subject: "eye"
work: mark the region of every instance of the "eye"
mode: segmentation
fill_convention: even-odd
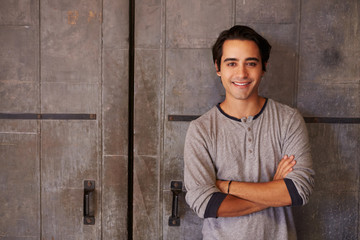
[[[257,62],[249,62],[247,63],[246,64],[246,65],[252,67],[256,67],[257,66]]]
[[[227,65],[227,66],[232,67],[236,66],[236,63],[234,62],[229,62]]]

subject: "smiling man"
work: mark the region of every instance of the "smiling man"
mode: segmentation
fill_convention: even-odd
[[[292,215],[291,206],[298,206],[306,204],[313,189],[314,175],[306,127],[302,117],[297,110],[259,95],[258,90],[261,80],[266,71],[266,67],[270,54],[271,47],[267,40],[247,26],[236,26],[222,32],[213,46],[213,58],[217,74],[221,79],[226,92],[225,100],[197,119],[191,122],[186,137],[184,155],[185,166],[184,175],[185,186],[187,190],[186,200],[189,205],[201,218],[205,218],[202,231],[204,239],[296,239],[296,232]]]

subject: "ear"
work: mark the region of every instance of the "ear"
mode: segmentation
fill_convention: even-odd
[[[265,65],[265,69],[267,69],[268,63],[266,62],[263,64]],[[266,71],[263,71],[262,73],[262,77],[265,75]]]
[[[221,75],[221,72],[220,71],[216,60],[215,59],[215,65],[214,63],[216,70],[217,74],[220,78]]]

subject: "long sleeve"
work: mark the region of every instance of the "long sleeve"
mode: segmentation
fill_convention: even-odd
[[[210,141],[208,136],[192,122],[189,127],[185,140],[184,157],[184,181],[187,192],[186,196],[186,200],[190,207],[196,212],[199,217],[204,218],[206,209],[210,200],[214,193],[220,192],[215,185],[216,181],[216,171],[209,151],[211,151],[211,146],[208,145]]]
[[[308,135],[305,123],[302,117],[298,111],[295,111],[289,123],[288,128],[285,134],[285,139],[284,139],[282,148],[284,154],[294,155],[297,162],[294,168],[294,171],[289,174],[286,178],[286,183],[291,195],[291,188],[295,187],[302,200],[303,205],[307,204],[310,196],[313,190],[314,184],[314,177],[315,173],[312,167],[312,162],[311,151],[309,143]],[[292,184],[290,181],[287,180],[292,180]]]

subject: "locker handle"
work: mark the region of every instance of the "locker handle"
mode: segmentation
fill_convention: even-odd
[[[91,180],[85,180],[84,183],[84,205],[83,203],[84,209],[83,208],[84,218],[84,224],[87,225],[94,225],[95,223],[94,210],[94,206],[93,206],[95,201],[94,197],[95,187],[95,181]]]
[[[182,182],[180,181],[172,181],[171,184],[171,190],[173,194],[172,205],[172,214],[169,218],[168,225],[171,226],[180,226],[180,219],[178,211],[179,209],[178,203],[179,197],[179,195],[182,191]]]

